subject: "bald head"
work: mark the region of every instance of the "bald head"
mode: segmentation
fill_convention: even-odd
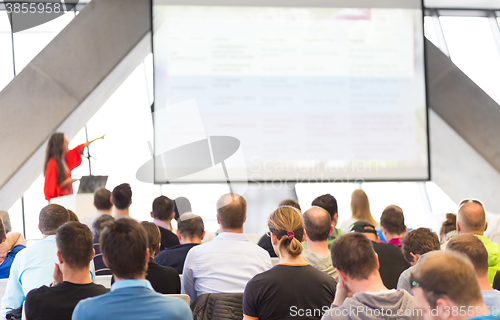
[[[486,229],[486,217],[484,209],[480,204],[473,202],[466,203],[459,209],[457,219],[457,231],[460,233],[471,233],[479,235],[483,235],[483,234]]]
[[[309,209],[303,214],[304,226],[306,233],[307,237],[312,241],[326,241],[330,233],[331,227],[331,220],[329,212],[322,208],[317,206],[314,206]]]
[[[229,193],[220,197],[217,203],[217,215],[219,223],[223,229],[237,229],[242,228],[244,223],[246,219],[246,203],[245,199],[241,196],[237,194],[233,193]]]

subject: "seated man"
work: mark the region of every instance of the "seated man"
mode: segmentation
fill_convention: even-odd
[[[161,235],[161,242],[160,251],[164,250],[164,249],[176,246],[180,244],[179,239],[176,234],[171,231],[172,229],[171,221],[175,215],[174,208],[174,201],[165,196],[159,196],[153,201],[152,208],[151,217],[154,218],[154,222],[159,228]]]
[[[398,279],[402,272],[410,267],[410,265],[405,259],[400,249],[392,244],[378,242],[377,231],[373,225],[364,221],[357,221],[350,227],[350,232],[357,232],[363,234],[367,239],[371,241],[374,251],[377,253],[379,261],[379,272],[385,286],[390,289],[393,289],[397,287]]]
[[[406,270],[400,275],[397,286],[398,289],[403,289],[410,293],[411,293],[411,283],[410,276],[413,269],[423,256],[432,251],[440,250],[440,244],[438,236],[428,228],[419,228],[409,232],[403,240],[403,252],[405,259],[413,266]]]
[[[155,260],[159,265],[173,267],[180,274],[182,274],[185,260],[188,252],[194,247],[201,243],[205,234],[204,225],[202,218],[192,213],[184,213],[179,217],[178,222],[177,234],[181,244],[177,246],[163,250],[156,256]]]
[[[465,200],[461,201],[457,217],[457,233],[471,233],[476,235],[484,244],[488,253],[488,263],[489,267],[488,272],[488,277],[491,285],[492,284],[496,273],[500,268],[500,246],[497,244],[491,241],[483,235],[488,226],[485,212],[483,205],[477,200]]]
[[[302,256],[305,261],[315,268],[328,274],[335,279],[338,277],[338,273],[333,266],[330,251],[328,247],[328,238],[333,228],[331,224],[330,214],[324,209],[319,207],[313,206],[303,214],[303,218],[306,238],[307,248],[303,252]]]
[[[361,234],[355,233],[350,233],[342,236],[333,243],[331,248],[332,262],[339,273],[339,279],[334,300],[331,308],[324,313],[322,320],[335,319],[373,319],[378,318],[385,319],[389,318],[400,319],[422,319],[422,314],[418,309],[416,302],[410,294],[403,290],[389,290],[384,286],[378,270],[379,263],[377,255],[374,251],[371,242]]]
[[[83,299],[103,294],[110,291],[103,286],[93,283],[90,277],[89,263],[92,259],[94,254],[92,233],[87,226],[78,222],[68,222],[57,229],[56,238],[57,250],[57,258],[60,264],[56,264],[54,271],[54,281],[50,287],[44,286],[30,291],[26,297],[25,306],[26,319],[31,320],[54,319],[66,319],[70,320],[74,309],[78,302]]]
[[[479,285],[471,262],[464,256],[456,252],[445,250],[430,253],[416,265],[411,274],[412,282],[412,290],[419,307],[427,319],[440,319],[447,320],[452,319],[456,320],[469,319],[485,320],[490,319],[498,319],[498,312],[496,316],[486,316],[489,312],[482,299]]]
[[[389,243],[401,248],[402,246],[401,242],[405,235],[407,230],[404,220],[404,215],[402,210],[400,207],[392,205],[387,207],[383,212],[380,219],[380,223],[382,232],[387,243]]]
[[[80,301],[74,310],[72,320],[88,319],[101,320],[120,319],[124,320],[149,319],[172,319],[185,320],[192,319],[191,309],[177,298],[167,297],[154,291],[150,283],[145,278],[149,257],[148,240],[146,232],[140,224],[132,219],[119,219],[104,230],[101,235],[101,248],[104,261],[114,275],[116,281],[111,287],[111,291],[105,294]]]
[[[126,182],[115,187],[112,191],[110,201],[113,205],[112,210],[112,214],[115,219],[119,219],[125,217],[130,217],[130,211],[129,209],[132,203],[132,191],[130,185]]]
[[[0,258],[0,279],[5,279],[9,277],[11,266],[14,260],[16,255],[22,250],[26,248],[26,243],[23,236],[17,232],[11,232],[6,235],[6,228],[3,223],[3,219],[0,217],[0,236],[2,236],[0,243],[1,251],[8,252]]]
[[[103,229],[111,224],[115,221],[114,217],[108,214],[103,214],[94,221],[92,225],[92,229],[94,237],[93,240],[94,245],[93,246],[95,252],[94,261],[96,275],[110,275],[112,274],[103,261],[99,243],[100,239],[100,235]]]
[[[452,238],[448,243],[445,250],[452,250],[466,255],[472,263],[474,267],[478,280],[479,285],[481,290],[481,294],[484,302],[491,312],[496,311],[500,311],[500,291],[494,290],[489,282],[488,275],[488,254],[484,245],[479,238],[471,234],[459,234]]]
[[[55,204],[49,204],[40,211],[39,218],[39,228],[44,238],[43,240],[37,242],[18,253],[13,261],[9,278],[7,284],[5,293],[2,299],[1,314],[2,318],[5,319],[7,313],[20,307],[23,303],[28,292],[43,285],[50,285],[53,281],[53,274],[54,266],[57,261],[56,231],[58,227],[69,221],[69,216],[68,211],[62,206]]]
[[[269,254],[263,249],[250,241],[248,237],[243,234],[243,225],[246,219],[246,202],[244,198],[238,195],[229,193],[222,196],[217,202],[217,220],[219,224],[219,235],[209,242],[194,247],[188,252],[183,270],[182,285],[182,293],[188,294],[193,302],[199,296],[206,293],[243,293],[247,282],[257,274],[270,269],[272,265]]]

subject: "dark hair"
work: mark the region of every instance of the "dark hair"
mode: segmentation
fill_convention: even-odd
[[[241,196],[233,193],[229,193],[220,197],[217,202],[217,215],[219,219],[220,224],[223,228],[230,229],[235,229],[240,228],[243,226],[246,216],[246,203],[245,199]]]
[[[5,232],[8,233],[12,231],[12,229],[9,215],[7,211],[0,211],[0,217],[2,218],[5,229]]]
[[[175,217],[174,215],[175,220],[178,220],[181,215],[187,212],[192,212],[191,205],[190,201],[185,197],[179,197],[174,200],[174,207]]]
[[[174,211],[174,201],[165,196],[162,195],[154,199],[152,206],[152,212],[153,218],[166,221],[170,221],[171,219],[172,214]]]
[[[446,221],[444,221],[440,230],[440,235],[445,235],[450,232],[456,230],[456,221],[457,219],[456,214],[451,213],[447,213],[446,216]]]
[[[295,257],[301,254],[303,249],[301,242],[304,235],[304,230],[302,218],[297,208],[287,206],[277,208],[268,218],[268,227],[271,233],[273,233],[277,238],[279,242],[278,247],[280,253],[286,252],[293,257]],[[293,236],[288,234],[291,230],[294,234]]]
[[[312,241],[326,241],[330,233],[331,225],[331,219],[329,213],[324,209],[320,207],[314,206],[309,209],[303,214],[304,227],[306,231],[307,237]]]
[[[141,225],[145,230],[148,237],[148,247],[150,251],[150,255],[154,255],[159,251],[159,247],[161,240],[161,234],[159,229],[157,225],[151,222],[143,221],[142,220]]]
[[[139,277],[145,274],[146,270],[146,264],[149,260],[146,256],[148,245],[148,239],[145,229],[137,222],[130,218],[123,218],[114,222],[103,230],[100,237],[100,248],[107,266],[115,276],[125,279],[131,279]]]
[[[326,194],[320,196],[313,200],[312,204],[310,205],[320,207],[326,210],[330,215],[330,217],[333,221],[334,215],[338,213],[338,209],[337,200],[330,194]]]
[[[42,209],[39,215],[39,226],[40,230],[43,235],[54,235],[56,232],[58,227],[69,221],[69,214],[67,210],[63,206],[56,204],[49,204]]]
[[[438,236],[428,228],[418,228],[407,233],[402,241],[402,248],[403,254],[405,258],[409,263],[414,263],[413,258],[410,253],[422,255],[431,251],[440,250],[440,244]]]
[[[87,226],[76,221],[71,221],[66,223],[58,228],[56,234],[56,242],[58,250],[69,267],[77,269],[83,269],[90,266],[89,264],[93,257],[93,239],[91,231]]]
[[[343,235],[333,242],[331,249],[332,262],[333,266],[347,275],[351,278],[359,280],[368,279],[371,274],[375,271],[377,271],[377,262],[375,257],[375,253],[371,241],[366,238],[362,233],[349,233],[344,235]]]
[[[0,238],[0,243],[3,243],[5,239],[4,238],[5,233],[6,235],[5,227],[3,221],[2,217],[1,219],[0,217],[0,234],[1,240]]]
[[[111,192],[107,189],[103,187],[100,187],[94,191],[94,204],[97,210],[109,210],[112,208],[112,204],[110,200],[111,196]]]
[[[487,275],[488,271],[488,253],[483,242],[476,236],[472,234],[467,233],[455,235],[446,245],[446,250],[450,250],[458,252],[466,255],[472,263],[476,272],[480,276]]]
[[[406,229],[404,218],[404,215],[402,211],[393,206],[388,206],[383,212],[380,219],[380,225],[386,229],[388,233],[400,235],[399,234],[405,233]]]
[[[59,186],[66,178],[66,171],[63,165],[64,147],[64,133],[53,133],[49,139],[46,149],[44,164],[44,175],[45,175],[48,163],[51,158],[53,158],[56,164],[57,172],[58,172],[57,183]]]
[[[72,210],[68,209],[67,209],[69,216],[69,221],[73,221],[80,222],[78,217]]]
[[[197,237],[201,239],[203,235],[204,229],[204,224],[202,218],[193,214],[194,215],[184,218],[182,215],[178,222],[178,230],[182,237],[186,237],[190,238]],[[186,213],[187,216],[192,214]]]
[[[285,206],[290,206],[295,208],[299,210],[300,211],[302,211],[300,206],[298,202],[292,199],[286,199],[282,201],[281,201],[278,206],[280,207]]]
[[[128,183],[124,183],[115,187],[112,192],[112,199],[114,206],[118,209],[123,210],[128,208],[129,207],[132,196],[132,191],[130,186]]]
[[[94,221],[92,225],[92,231],[94,235],[94,237],[99,237],[103,229],[111,224],[116,220],[113,216],[107,214],[103,214],[95,220]]]

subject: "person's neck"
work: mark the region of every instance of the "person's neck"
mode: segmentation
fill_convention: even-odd
[[[308,263],[303,259],[301,254],[297,255],[299,256],[294,257],[286,253],[284,254],[286,255],[281,255],[281,253],[280,252],[279,259],[280,259],[279,264],[288,265],[307,265]]]
[[[110,215],[112,214],[112,210],[110,209],[108,210],[97,210],[97,215]]]
[[[116,283],[117,282],[123,280],[144,280],[146,279],[145,274],[146,273],[142,274],[142,275],[130,278],[122,278],[115,275],[114,278]]]
[[[354,293],[374,292],[385,291],[389,291],[384,285],[378,271],[376,271],[369,276],[368,279],[359,280],[357,279],[350,279],[349,286],[350,290]]]
[[[201,239],[197,237],[189,238],[182,237],[179,242],[181,243],[179,244],[201,244]]]
[[[386,240],[389,241],[393,239],[400,239],[404,237],[405,236],[404,232],[403,234],[391,234],[387,233],[386,236]]]
[[[169,220],[165,220],[163,219],[153,218],[160,221],[168,225],[169,226],[169,230],[172,230],[172,223],[171,219]]]
[[[113,209],[113,215],[116,216],[129,216],[129,211],[128,207],[127,209],[117,209],[115,206]]]
[[[226,232],[231,233],[237,233],[242,234],[243,232],[243,227],[239,228],[231,229],[233,228],[223,228],[221,225],[219,229],[219,234],[222,233]]]
[[[327,255],[331,252],[328,248],[328,240],[320,241],[313,241],[306,237],[307,249],[310,251],[318,254]]]
[[[489,291],[493,290],[493,289],[489,281],[487,274],[486,275],[480,276],[478,276],[478,280],[481,292],[482,291]]]
[[[93,282],[90,278],[90,274],[89,267],[88,267],[84,269],[77,270],[66,267],[64,270],[63,277],[63,281],[70,282],[76,284],[88,284]]]

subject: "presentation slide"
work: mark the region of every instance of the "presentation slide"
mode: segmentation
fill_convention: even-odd
[[[429,164],[423,33],[422,2],[417,0],[281,1],[183,1],[153,0],[153,38],[155,103],[154,114],[155,146],[155,182],[297,181],[304,182],[363,180],[429,180]]]

